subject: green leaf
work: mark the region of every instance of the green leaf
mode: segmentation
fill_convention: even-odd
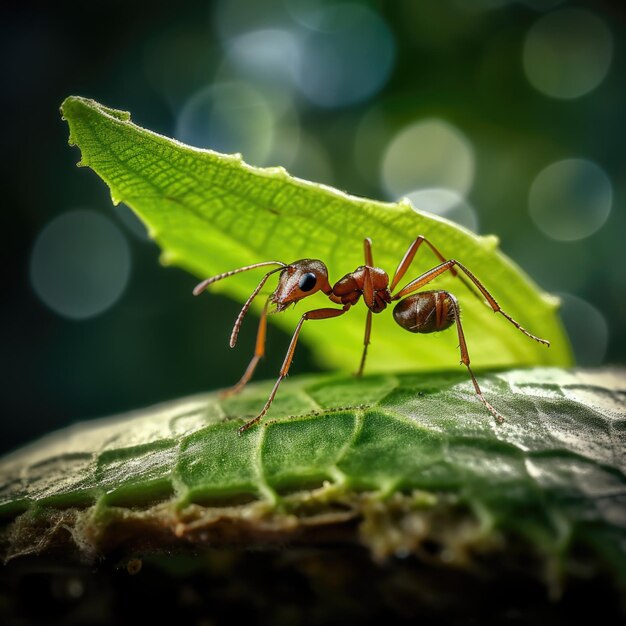
[[[504,372],[480,377],[486,396],[496,398],[508,421],[497,426],[474,394],[472,384],[459,374],[379,375],[361,379],[321,376],[287,380],[265,424],[238,437],[237,427],[263,404],[271,385],[252,384],[242,395],[220,401],[216,394],[200,395],[123,416],[79,424],[49,436],[5,458],[0,464],[0,516],[4,521],[0,539],[5,558],[41,552],[70,540],[91,558],[115,549],[125,540],[132,550],[241,540],[289,542],[316,528],[332,525],[349,530],[359,521],[360,538],[378,556],[416,551],[426,542],[436,540],[456,561],[479,554],[525,549],[544,561],[553,585],[582,558],[586,566],[607,573],[621,585],[626,585],[626,436],[625,371],[577,372],[542,368]]]
[[[443,276],[432,284],[451,291],[459,297],[472,362],[477,368],[540,364],[568,365],[571,361],[570,348],[557,315],[557,301],[543,293],[498,249],[495,236],[479,237],[443,219],[413,209],[409,203],[390,204],[353,197],[329,187],[292,178],[280,167],[260,169],[245,164],[239,155],[228,155],[192,148],[131,124],[130,115],[82,98],[70,97],[62,104],[62,113],[70,127],[70,143],[79,146],[82,156],[81,165],[89,166],[109,185],[114,203],[122,201],[138,214],[163,250],[163,262],[177,265],[203,278],[248,264],[268,260],[279,260],[288,263],[301,258],[318,258],[326,262],[332,282],[363,264],[363,238],[372,237],[375,263],[392,274],[410,242],[420,233],[430,239],[449,258],[457,258],[485,283],[506,312],[534,334],[552,341],[549,349],[527,338],[500,316],[496,316],[452,276]],[[388,310],[375,317],[368,365],[369,371],[446,369],[459,361],[456,333],[415,337],[398,327]],[[306,324],[301,336],[325,366],[354,370],[358,364],[363,342],[365,307],[359,306],[344,317]],[[251,271],[222,282],[215,287],[239,301],[245,301],[262,275]],[[271,321],[291,332],[304,309],[328,306],[328,300],[319,292],[297,309],[269,317]],[[405,283],[439,262],[429,250],[420,251]],[[189,306],[210,306],[210,296],[204,296],[204,302],[190,300]]]

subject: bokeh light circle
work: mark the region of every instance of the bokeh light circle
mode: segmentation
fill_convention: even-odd
[[[303,38],[302,49],[295,78],[298,88],[307,99],[318,106],[328,108],[348,106],[367,99],[380,90],[389,77],[395,57],[395,42],[389,27],[377,13],[367,7],[355,4],[341,4],[325,8],[319,19],[319,28],[310,30]]]
[[[285,29],[270,28],[251,31],[240,35],[227,42],[228,57],[241,69],[256,76],[256,78],[270,83],[279,82],[291,82],[297,70],[301,52],[298,38],[291,32]]]
[[[381,168],[382,185],[391,197],[398,198],[419,189],[434,188],[445,188],[456,192],[461,196],[465,196],[473,184],[475,165],[474,151],[470,142],[460,130],[443,120],[432,118],[409,125],[396,134],[388,144],[384,152]]]
[[[415,209],[432,213],[438,215],[456,223],[474,232],[478,230],[478,217],[474,208],[461,196],[456,192],[452,190],[439,188],[432,188],[428,189],[421,189],[405,195],[411,202]]]
[[[605,22],[590,11],[574,8],[563,8],[541,17],[528,32],[523,49],[523,66],[528,80],[537,90],[550,97],[568,99],[580,97],[596,88],[603,80],[608,72],[612,57],[613,47],[612,35]]]
[[[198,91],[185,103],[178,117],[176,129],[176,138],[185,143],[226,153],[241,153],[247,162],[254,165],[263,165],[272,150],[275,132],[275,119],[271,104],[258,89],[243,81],[232,81],[209,86]]]
[[[586,238],[596,232],[605,222],[611,211],[613,192],[611,182],[603,169],[593,162],[585,159],[567,159],[550,164],[540,172],[532,183],[529,195],[529,213],[537,226],[546,236],[559,241],[574,241]]]
[[[30,264],[31,283],[36,294],[53,311],[67,318],[78,320],[86,319],[102,313],[113,305],[123,293],[130,275],[131,257],[127,241],[116,225],[110,220],[96,211],[83,209],[71,211],[58,216],[45,226],[36,239],[31,255]]]

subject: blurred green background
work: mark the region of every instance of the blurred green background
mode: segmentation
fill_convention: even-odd
[[[237,351],[228,349],[229,331],[240,306],[215,295],[193,299],[194,276],[158,265],[158,251],[127,207],[112,207],[106,186],[90,171],[77,169],[78,151],[67,146],[68,131],[57,110],[63,98],[71,94],[90,97],[112,107],[131,111],[136,123],[196,146],[241,153],[253,165],[283,165],[293,174],[358,194],[391,201],[407,195],[418,208],[437,212],[480,233],[497,233],[503,250],[545,289],[562,297],[562,313],[579,364],[592,366],[626,362],[626,245],[624,130],[626,125],[624,2],[567,2],[556,0],[396,0],[392,2],[344,2],[313,0],[208,0],[183,2],[55,4],[46,9],[22,4],[4,12],[0,40],[3,75],[4,197],[1,232],[6,267],[0,325],[2,352],[2,450],[9,449],[39,434],[78,419],[95,417],[234,383],[250,360],[256,324],[244,324]],[[267,354],[256,379],[275,377],[290,338],[270,327]],[[319,369],[301,343],[291,372]]]

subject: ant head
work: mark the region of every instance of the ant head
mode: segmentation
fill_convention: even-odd
[[[276,305],[276,312],[283,311],[290,305],[321,290],[327,294],[332,291],[328,281],[328,272],[324,263],[315,259],[303,259],[290,264],[281,271],[278,285],[271,297],[271,301]]]

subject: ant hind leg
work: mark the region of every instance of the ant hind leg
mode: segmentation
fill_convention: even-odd
[[[477,396],[493,416],[497,424],[501,424],[506,420],[484,397],[476,378],[470,366],[470,359],[464,334],[460,318],[458,302],[455,297],[448,293],[452,312],[454,316],[457,329],[461,359],[461,364],[465,365],[471,378]]]

